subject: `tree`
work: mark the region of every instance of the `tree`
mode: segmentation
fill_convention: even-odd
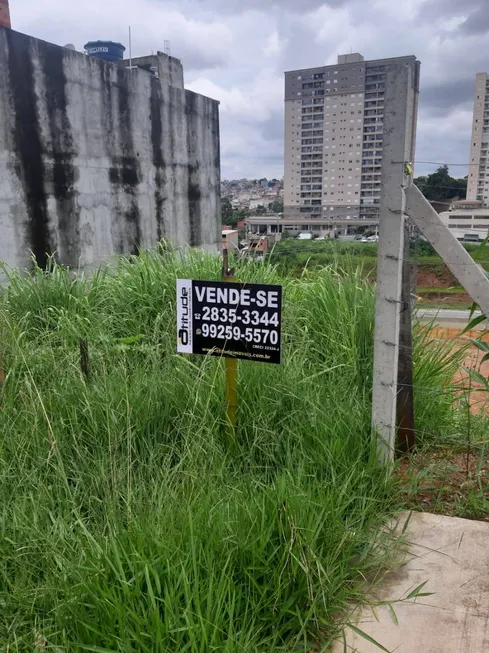
[[[272,202],[269,207],[270,211],[274,213],[283,213],[284,208],[284,204],[282,200],[277,199]]]
[[[255,213],[257,216],[264,215],[267,213],[267,209],[266,207],[262,205],[258,205],[256,208]]]
[[[467,181],[467,177],[462,179],[450,177],[448,165],[442,165],[432,174],[425,176],[421,176],[414,179],[414,183],[418,186],[424,195],[428,200],[441,202],[450,200],[457,197],[466,198]]]
[[[226,197],[221,199],[221,223],[226,225],[230,223],[233,215],[233,208],[231,202],[229,198]]]

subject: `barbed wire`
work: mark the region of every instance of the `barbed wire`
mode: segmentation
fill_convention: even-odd
[[[330,255],[333,259],[330,263],[334,263],[334,257],[349,257],[353,263],[357,258],[359,266],[361,266],[363,256],[354,254],[335,252],[332,247],[329,251],[326,249],[321,249],[321,245],[326,242],[325,240],[316,246],[308,247],[272,248],[268,254],[269,256],[292,253],[304,253]],[[448,266],[459,267],[472,267],[473,263],[479,264],[476,259],[472,259],[471,263],[463,263],[451,261],[439,257],[439,261],[432,261],[442,263]],[[364,244],[371,245],[377,245],[377,242],[343,241],[347,243],[349,242],[358,243],[359,247]],[[406,259],[400,256],[397,260],[405,262],[406,261],[413,262],[413,258]],[[337,239],[330,239],[336,243]],[[426,256],[424,258],[432,258],[434,257]],[[477,245],[477,243],[466,243],[471,244]],[[419,259],[424,257],[420,254]],[[482,241],[478,244],[480,245],[485,241]]]
[[[435,188],[454,190],[458,190],[463,191],[466,189],[454,186],[444,186],[436,185],[432,187]],[[415,183],[413,182],[417,187],[424,186],[424,187],[428,186],[432,185],[427,182],[421,182]],[[368,182],[363,182],[366,183],[370,183]]]
[[[442,162],[426,161],[415,160],[413,165],[420,164],[425,164],[443,166],[479,166],[482,164],[478,163],[471,163],[467,162],[455,163]],[[403,162],[393,162],[396,163],[405,163]]]

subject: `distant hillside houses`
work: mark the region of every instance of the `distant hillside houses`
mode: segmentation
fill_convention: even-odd
[[[237,180],[224,180],[221,184],[221,196],[230,200],[233,209],[238,210],[255,210],[261,207],[268,209],[274,202],[283,200],[283,180],[274,179],[270,180],[264,178],[252,180],[245,179]]]

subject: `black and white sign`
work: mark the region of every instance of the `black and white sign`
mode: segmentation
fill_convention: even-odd
[[[181,353],[223,356],[280,364],[282,287],[273,285],[204,281],[177,280],[177,351]]]

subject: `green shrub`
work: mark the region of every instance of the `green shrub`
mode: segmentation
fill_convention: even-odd
[[[364,282],[358,270],[346,274],[333,266],[299,278],[281,278],[270,264],[238,263],[238,279],[284,284],[284,363],[280,366],[240,362],[238,447],[230,450],[225,436],[223,363],[216,359],[175,355],[175,278],[219,279],[221,260],[195,252],[184,257],[165,251],[128,258],[88,281],[53,265],[47,273],[37,270],[29,277],[13,273],[0,302],[1,355],[8,375],[1,391],[0,428],[0,526],[0,648],[11,651],[35,650],[177,652],[238,651],[310,651],[316,641],[328,642],[335,634],[339,612],[363,592],[363,580],[386,562],[389,535],[381,527],[396,508],[395,487],[375,458],[371,443],[370,414],[375,289]],[[415,392],[420,430],[442,432],[451,421],[453,397],[443,380],[454,364],[451,358],[441,360],[421,341],[416,348],[416,378],[433,392]],[[79,338],[89,341],[91,377],[86,380],[79,369]]]

